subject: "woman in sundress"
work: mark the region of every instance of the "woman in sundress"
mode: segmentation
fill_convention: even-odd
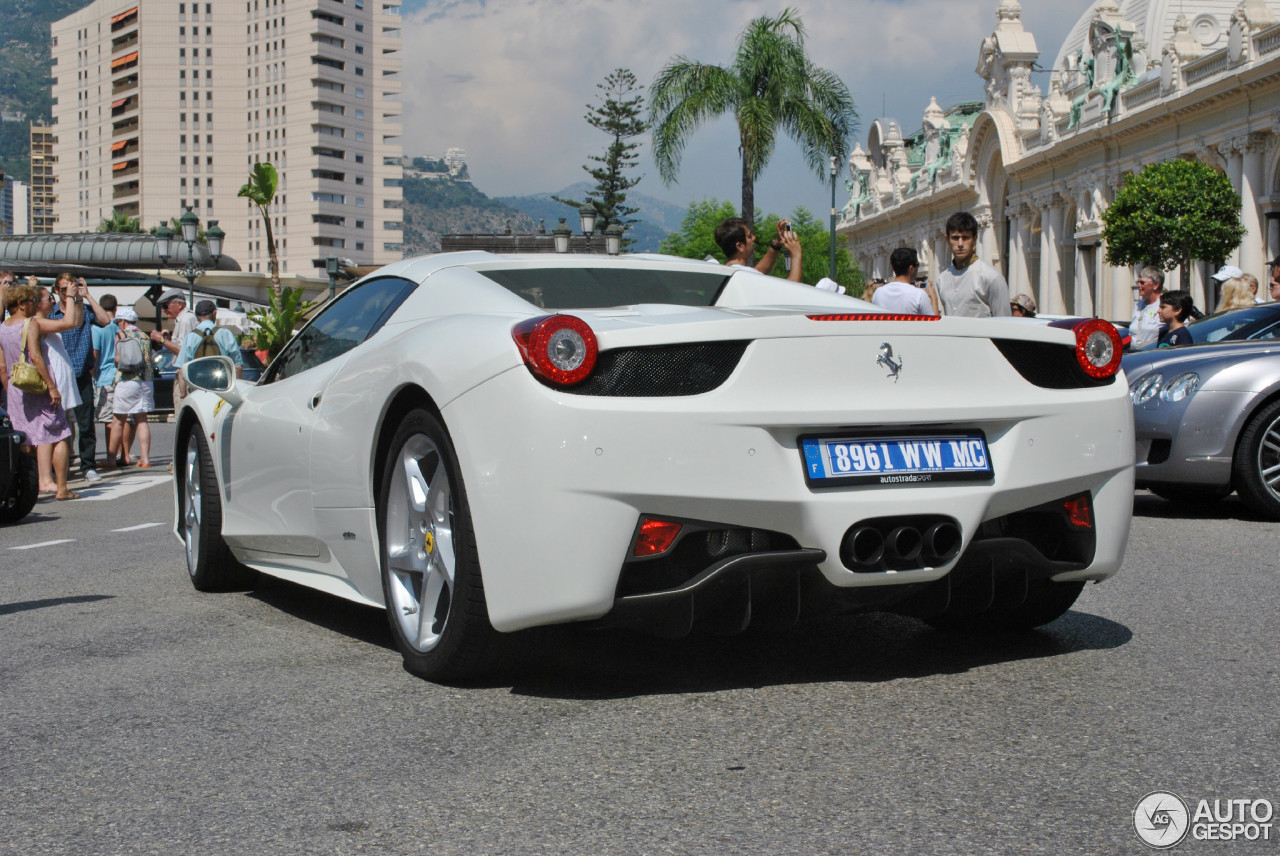
[[[38,287],[30,284],[8,288],[6,298],[10,316],[0,327],[0,346],[4,359],[4,377],[6,389],[6,409],[15,428],[25,433],[28,443],[36,448],[41,491],[53,491],[57,500],[65,500],[79,498],[67,488],[70,427],[62,403],[62,396],[57,383],[49,367],[48,348],[37,321],[42,293]],[[34,365],[48,387],[46,393],[27,392],[8,382],[13,364],[19,360],[25,350],[27,360]]]

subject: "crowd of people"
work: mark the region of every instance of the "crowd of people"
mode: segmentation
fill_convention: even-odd
[[[194,313],[187,309],[185,295],[177,289],[164,294],[157,305],[174,324],[174,331],[155,329],[148,335],[140,331],[138,313],[109,294],[95,300],[85,281],[68,273],[58,274],[51,289],[44,287],[34,275],[18,285],[12,272],[0,270],[0,350],[3,354],[2,402],[16,430],[23,432],[37,459],[40,491],[62,501],[80,498],[69,486],[73,466],[88,483],[102,479],[100,471],[152,467],[150,417],[155,408],[152,351],[163,347],[174,354],[176,366],[214,351],[231,357],[239,372],[244,360],[232,331],[216,327],[216,305],[207,299],[198,302]],[[107,456],[98,459],[97,427],[103,425]],[[178,376],[174,390],[175,408],[183,393]]]
[[[917,250],[904,246],[893,251],[889,261],[894,277],[890,280],[875,278],[865,287],[861,298],[889,311],[902,314],[1034,318],[1039,309],[1033,296],[1021,293],[1011,297],[1005,277],[977,255],[978,221],[970,213],[961,211],[949,216],[944,231],[952,256],[951,264],[938,274],[936,288],[921,273]],[[1195,338],[1185,322],[1203,316],[1188,292],[1180,290],[1163,291],[1164,270],[1150,266],[1142,268],[1136,279],[1135,307],[1129,330],[1134,349],[1192,344]],[[799,283],[799,244],[785,219],[777,223],[778,234],[758,262],[755,257],[756,236],[747,220],[732,217],[717,227],[715,239],[731,267],[767,273],[774,268],[779,252],[785,250],[794,257],[788,278]],[[1212,276],[1220,295],[1214,312],[1224,312],[1265,302],[1258,296],[1259,278],[1233,265],[1224,265]],[[1271,262],[1270,297],[1280,301],[1280,256]],[[816,287],[834,291],[843,289],[826,277]]]

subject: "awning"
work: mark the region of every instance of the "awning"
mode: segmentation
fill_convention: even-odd
[[[128,99],[128,97],[125,97],[112,102],[110,107],[113,109],[120,106],[125,103]]]
[[[132,165],[135,166],[137,165],[135,161],[122,161],[117,163],[113,164],[112,171],[119,171],[127,168]]]
[[[135,6],[135,7],[116,15],[111,18],[110,23],[114,24],[129,16],[137,13],[139,7]]]
[[[127,146],[130,141],[128,140],[124,140],[113,143],[111,146],[111,151],[116,152],[121,150]]]
[[[124,56],[116,59],[111,62],[111,68],[115,69],[130,62],[138,60],[139,51],[134,51]]]

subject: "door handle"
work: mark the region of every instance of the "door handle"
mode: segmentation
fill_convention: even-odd
[[[317,408],[321,400],[322,394],[323,393],[317,392],[311,399],[309,403],[309,409],[314,410]]]

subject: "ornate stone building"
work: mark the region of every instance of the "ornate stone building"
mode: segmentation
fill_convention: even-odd
[[[931,275],[951,262],[941,228],[953,211],[970,210],[980,222],[979,255],[1004,272],[1013,293],[1034,293],[1042,312],[1128,319],[1133,307],[1133,270],[1106,265],[1101,216],[1126,177],[1148,164],[1176,158],[1199,159],[1226,173],[1243,199],[1244,243],[1227,261],[1266,280],[1266,261],[1280,253],[1280,0],[1202,0],[1190,5],[1171,0],[1098,0],[1068,33],[1048,73],[1036,66],[1041,56],[1033,34],[1023,28],[1019,0],[1001,0],[994,32],[980,44],[977,70],[984,98],[943,110],[934,100],[925,111],[919,130],[906,135],[896,121],[880,118],[871,125],[865,151],[859,144],[849,159],[852,193],[839,226],[867,276],[890,276],[887,257],[898,246],[916,246]],[[1166,287],[1188,287],[1200,308],[1212,309],[1211,259],[1196,263],[1189,283],[1179,284],[1179,271],[1169,273]]]

